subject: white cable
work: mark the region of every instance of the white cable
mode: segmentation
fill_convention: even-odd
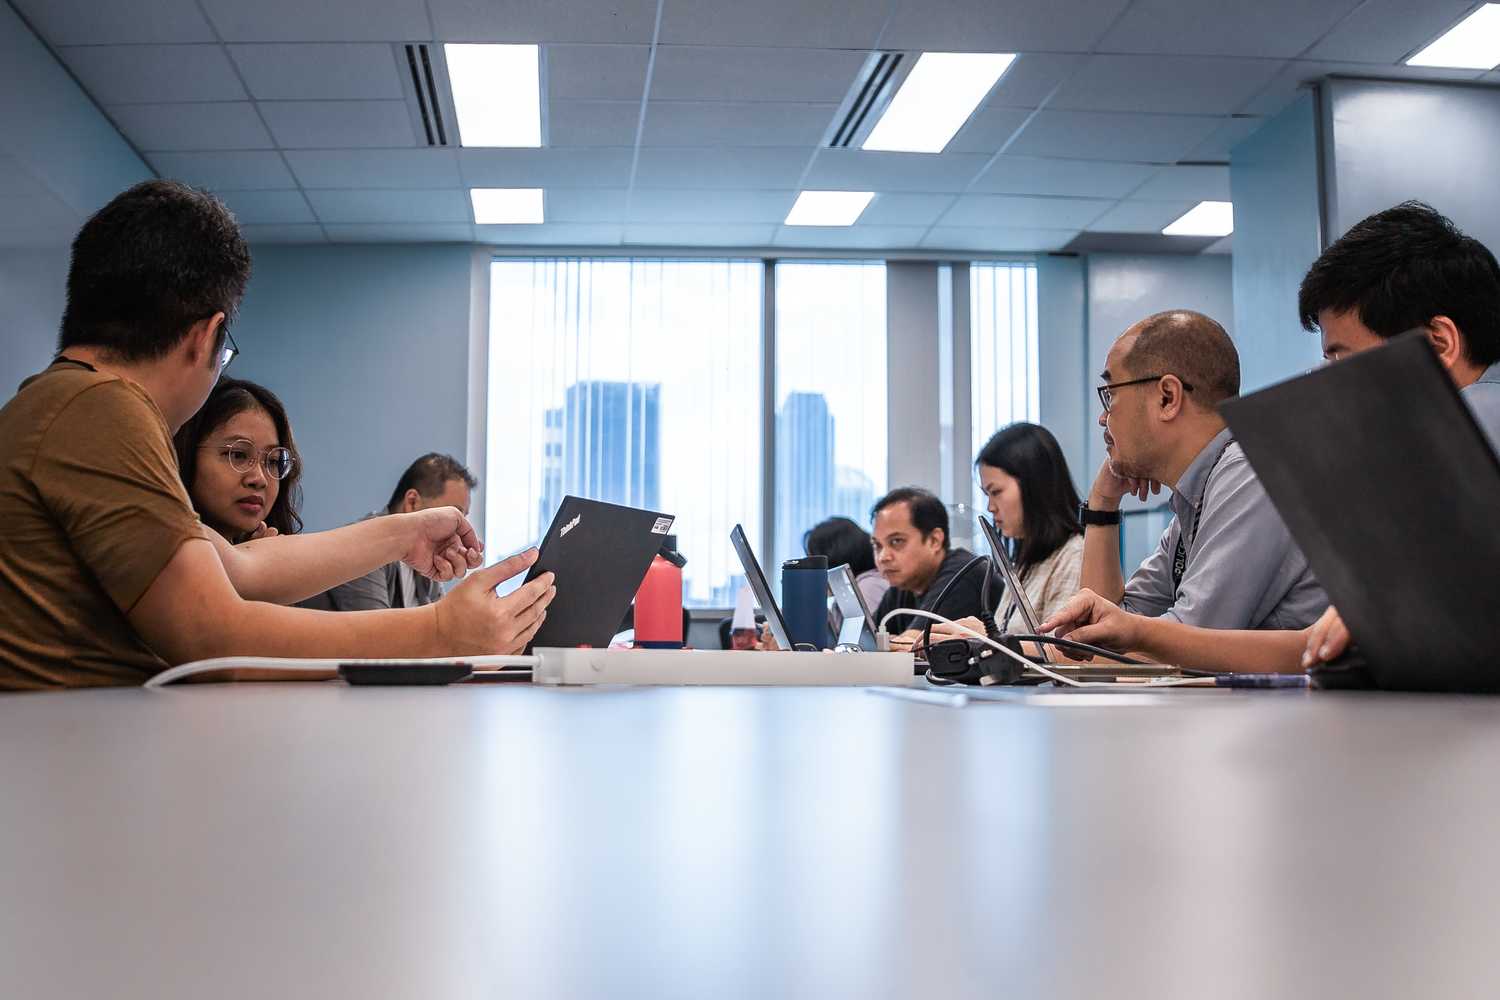
[[[535,656],[513,655],[484,655],[467,657],[410,658],[333,658],[329,659],[252,657],[223,657],[186,663],[159,673],[148,680],[143,686],[149,689],[157,689],[178,680],[199,674],[222,670],[245,669],[260,669],[290,672],[336,672],[340,664],[374,664],[396,662],[404,664],[447,664],[463,662],[478,670],[510,666],[536,666],[540,659]]]
[[[920,617],[951,626],[960,633],[981,641],[1021,664],[1023,668],[1039,673],[1058,683],[1077,688],[1103,688],[1113,690],[1120,690],[1125,688],[1187,686],[1199,680],[1195,678],[1167,679],[1152,679],[1144,685],[1137,684],[1123,685],[1117,682],[1093,681],[1079,681],[1062,675],[1029,660],[1007,647],[950,619],[921,609],[898,608],[893,610],[883,617],[879,625],[879,630],[886,634],[886,625],[894,615],[905,614]]]

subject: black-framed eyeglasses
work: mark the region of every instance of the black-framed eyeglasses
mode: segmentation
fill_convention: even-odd
[[[221,349],[219,369],[222,373],[239,353],[237,345],[227,325],[224,327],[225,343]]]
[[[288,448],[280,446],[268,448],[258,455],[252,443],[247,439],[237,439],[222,445],[202,445],[203,449],[216,450],[234,471],[242,475],[249,473],[259,463],[268,477],[280,481],[290,476],[296,465],[296,458]]]
[[[1114,389],[1156,382],[1172,373],[1162,373],[1131,380],[1108,384],[1095,388],[1103,411],[1107,413],[1111,412]],[[1179,378],[1184,389],[1189,392],[1193,391],[1193,385]]]

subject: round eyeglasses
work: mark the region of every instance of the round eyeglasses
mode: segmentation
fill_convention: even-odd
[[[258,453],[249,439],[237,439],[222,445],[205,445],[203,448],[217,451],[233,470],[243,475],[260,465],[268,477],[281,481],[291,475],[296,466],[296,458],[288,448],[280,446],[268,448]]]

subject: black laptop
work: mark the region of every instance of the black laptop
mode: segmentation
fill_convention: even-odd
[[[1383,689],[1500,692],[1500,461],[1423,334],[1413,333],[1311,373],[1222,404],[1221,411],[1266,490],[1350,630],[1370,681]]]
[[[533,639],[530,647],[606,647],[616,633],[652,561],[675,522],[671,515],[566,495],[540,545],[539,556],[527,575],[527,581],[549,571],[556,574],[557,593],[547,612],[547,618]]]

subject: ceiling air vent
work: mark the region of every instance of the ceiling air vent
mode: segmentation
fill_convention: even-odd
[[[849,92],[838,110],[825,145],[832,148],[858,148],[878,120],[908,72],[913,61],[904,52],[872,52],[866,59]]]
[[[446,82],[446,69],[440,58],[440,50],[421,43],[409,43],[397,46],[397,57],[400,64],[408,106],[417,133],[431,147],[445,147],[457,142],[452,127],[454,119],[446,88],[439,89],[439,81]]]

